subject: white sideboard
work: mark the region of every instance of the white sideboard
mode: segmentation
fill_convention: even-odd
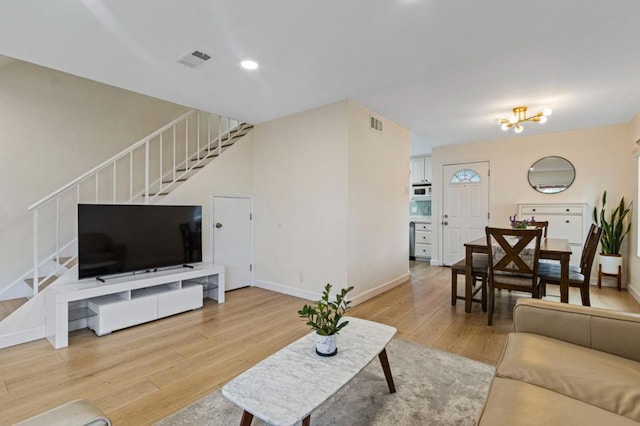
[[[100,336],[116,330],[151,321],[179,313],[201,308],[203,304],[203,297],[213,298],[219,303],[224,303],[225,277],[225,266],[203,263],[190,268],[183,268],[109,278],[105,282],[89,279],[73,282],[58,284],[50,288],[47,298],[46,326],[47,338],[56,349],[68,346],[68,331],[89,326]]]
[[[551,238],[560,238],[567,239],[572,249],[571,265],[579,266],[584,243],[591,223],[589,210],[587,204],[518,204],[518,219],[529,219],[534,216],[536,221],[549,221],[547,237]]]

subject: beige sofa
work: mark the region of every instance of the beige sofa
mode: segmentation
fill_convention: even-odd
[[[478,425],[607,425],[638,425],[640,421],[640,315],[532,299],[519,299],[514,310],[514,332],[509,334],[503,354],[498,364]]]

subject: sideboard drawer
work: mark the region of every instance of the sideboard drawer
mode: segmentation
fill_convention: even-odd
[[[562,214],[574,214],[582,215],[583,207],[581,206],[574,206],[570,205],[560,206],[556,205],[552,206],[545,206],[537,205],[535,206],[522,206],[520,209],[522,218],[527,220],[529,215],[536,217],[537,220],[539,218],[537,216],[545,214],[553,214],[557,215]]]

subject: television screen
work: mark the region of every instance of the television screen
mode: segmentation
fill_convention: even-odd
[[[202,211],[201,206],[143,205],[120,205],[78,204],[78,257],[79,279],[128,272],[154,270],[158,268],[180,265],[202,261],[202,243],[201,239]]]

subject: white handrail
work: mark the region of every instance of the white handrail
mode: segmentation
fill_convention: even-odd
[[[189,116],[195,114],[196,111],[191,110],[161,128],[146,136],[134,144],[88,171],[42,199],[28,207],[29,211],[41,205],[92,175],[116,161],[142,145],[147,141],[157,136],[161,133],[172,127]]]

